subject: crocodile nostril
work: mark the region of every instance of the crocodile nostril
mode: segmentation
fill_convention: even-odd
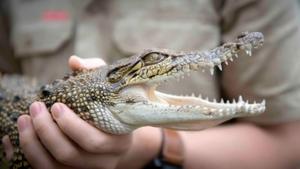
[[[51,92],[48,85],[45,85],[41,87],[41,92],[42,96],[46,97],[50,96]]]

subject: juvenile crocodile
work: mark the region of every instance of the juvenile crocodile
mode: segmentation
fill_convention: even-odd
[[[263,35],[257,31],[250,33],[242,33],[234,42],[226,43],[221,46],[208,51],[192,52],[181,52],[177,53],[166,50],[161,50],[157,49],[147,50],[130,58],[118,61],[114,64],[102,67],[92,70],[84,70],[76,72],[63,79],[54,81],[52,84],[45,85],[40,88],[27,86],[35,86],[30,82],[26,82],[26,80],[17,78],[3,78],[1,83],[0,106],[0,136],[9,135],[14,147],[14,156],[11,164],[11,168],[31,168],[26,161],[19,146],[16,122],[17,118],[22,114],[28,114],[28,106],[34,101],[43,101],[48,108],[56,102],[60,102],[64,103],[74,110],[79,116],[101,130],[108,133],[115,134],[124,134],[129,133],[138,128],[146,125],[185,130],[198,130],[210,127],[235,117],[242,117],[256,115],[265,111],[265,101],[250,104],[240,97],[239,100],[225,103],[221,100],[220,102],[206,100],[201,97],[187,96],[183,97],[163,93],[155,90],[160,83],[173,78],[178,78],[190,72],[205,69],[209,69],[213,75],[215,65],[222,71],[222,62],[226,63],[243,52],[250,55],[253,48],[257,48],[261,46],[263,42]],[[19,91],[14,91],[11,86],[16,86],[18,84]]]

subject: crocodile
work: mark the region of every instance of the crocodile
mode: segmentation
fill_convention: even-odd
[[[172,79],[180,78],[192,71],[204,70],[208,69],[213,74],[216,66],[222,71],[222,63],[227,64],[228,61],[242,54],[252,55],[252,49],[261,47],[264,40],[263,34],[259,32],[243,32],[232,42],[227,42],[220,46],[210,50],[205,51],[183,52],[175,52],[164,49],[149,49],[125,59],[117,61],[113,64],[104,66],[90,70],[83,70],[75,71],[62,79],[56,80],[49,84],[40,87],[35,83],[24,78],[14,77],[2,77],[0,89],[0,136],[8,135],[14,147],[14,156],[10,163],[10,168],[30,168],[30,164],[26,160],[19,145],[18,134],[16,123],[17,118],[23,114],[28,114],[28,108],[31,103],[35,101],[43,101],[49,109],[55,102],[60,102],[65,104],[71,108],[78,116],[104,132],[112,134],[127,134],[140,127],[145,126],[151,126],[167,128],[179,130],[199,130],[214,126],[232,118],[259,115],[265,111],[265,101],[249,103],[240,96],[238,100],[224,102],[222,98],[219,102],[193,96],[178,96],[156,91],[158,85]]]

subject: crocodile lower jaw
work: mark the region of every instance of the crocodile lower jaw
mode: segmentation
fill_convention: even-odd
[[[218,102],[214,101],[210,102],[208,99],[204,99],[200,97],[188,96],[177,96],[163,93],[155,90],[156,87],[143,84],[129,86],[121,91],[120,95],[124,98],[129,98],[133,100],[133,102],[120,102],[110,108],[119,118],[122,122],[136,126],[145,125],[149,125],[183,129],[195,129],[211,127],[212,126],[235,117],[243,117],[257,115],[265,111],[265,101],[250,104],[248,101],[244,101],[240,96],[238,101],[227,102],[225,103],[222,101]]]

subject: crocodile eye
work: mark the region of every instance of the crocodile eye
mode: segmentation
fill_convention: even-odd
[[[122,80],[120,79],[123,77],[118,74],[110,74],[108,78],[109,82],[114,83],[120,81],[118,80]]]
[[[160,54],[156,53],[151,53],[146,55],[142,58],[144,62],[144,63],[149,64],[154,64],[159,62],[163,60],[164,58],[164,56]]]
[[[125,74],[124,74],[125,72],[121,69],[116,69],[112,70],[110,73],[109,71],[107,78],[108,76],[108,81],[112,83],[116,83],[116,82],[120,81]]]
[[[126,73],[128,70],[128,65],[129,64],[125,65],[112,69],[107,75],[108,81],[112,83],[115,83],[121,80],[124,75],[126,75]]]

